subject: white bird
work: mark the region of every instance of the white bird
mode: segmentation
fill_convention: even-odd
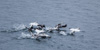
[[[36,22],[31,23],[29,24],[31,28],[33,25],[34,28],[38,28],[38,25],[40,25]]]
[[[71,31],[80,32],[80,28],[70,28]]]
[[[76,32],[80,32],[80,28],[70,28],[70,34],[72,34]]]
[[[31,23],[29,24],[30,26],[34,25],[35,26],[40,25],[36,22]]]
[[[44,33],[40,34],[36,34],[38,33],[34,34],[33,38],[50,38],[52,37]]]
[[[36,29],[35,32],[38,34],[46,32],[44,30],[40,30]]]

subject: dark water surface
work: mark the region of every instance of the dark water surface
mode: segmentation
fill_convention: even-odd
[[[0,50],[100,50],[100,0],[0,0]],[[44,24],[48,26],[54,26],[59,23],[62,22],[68,24],[68,27],[65,29],[68,30],[68,28],[80,27],[82,31],[83,32],[76,33],[75,36],[62,36],[58,34],[49,34],[53,37],[50,39],[44,39],[40,42],[37,41],[33,39],[17,39],[18,35],[19,37],[22,31],[13,31],[14,29],[13,30],[14,25],[18,25],[22,24],[23,25],[27,25],[27,26],[32,22],[36,22],[34,21],[40,22],[38,23]]]

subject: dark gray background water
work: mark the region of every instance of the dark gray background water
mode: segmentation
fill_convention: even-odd
[[[0,50],[100,50],[100,0],[0,0],[0,31]],[[38,23],[44,24],[48,26],[54,26],[59,23],[62,22],[68,24],[68,26],[69,27],[65,29],[68,30],[68,28],[74,27],[80,27],[83,32],[76,33],[75,36],[62,36],[58,34],[49,34],[53,37],[52,38],[48,40],[49,39],[42,40],[44,41],[39,42],[33,39],[22,39],[20,40],[16,39],[21,33],[21,31],[15,32],[10,32],[9,33],[9,29],[11,31],[13,25],[20,24],[28,25],[31,22],[36,22],[34,21],[40,22]],[[7,31],[8,30],[8,33]]]

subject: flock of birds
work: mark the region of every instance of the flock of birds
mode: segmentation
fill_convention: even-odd
[[[56,31],[57,32],[63,35],[67,35],[68,34],[64,32],[67,30],[62,30],[67,27],[67,24],[61,24],[61,23],[56,25],[56,26],[52,28],[48,27],[47,27],[44,25],[40,24],[36,22],[31,23],[30,24],[29,23],[30,27],[25,27],[29,30],[27,31],[31,34],[27,34],[27,35],[23,33],[22,32],[22,37],[26,37],[26,36],[37,39],[41,38],[45,39],[46,38],[51,38],[51,35],[50,37],[47,33],[46,35],[47,32],[52,33]],[[80,28],[69,28],[70,32],[69,31],[68,35],[74,35],[75,32],[80,32]]]

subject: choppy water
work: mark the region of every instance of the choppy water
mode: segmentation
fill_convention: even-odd
[[[100,50],[100,0],[0,0],[0,50]],[[62,36],[56,33],[50,34],[53,37],[50,39],[44,39],[40,42],[37,41],[33,39],[17,39],[20,35],[24,26],[29,26],[29,23],[34,22],[36,21],[42,24],[46,24],[44,25],[52,27],[55,26],[57,24],[62,22],[68,24],[68,27],[65,29],[68,30],[68,28],[80,27],[82,31],[83,32],[76,33],[75,36]]]

